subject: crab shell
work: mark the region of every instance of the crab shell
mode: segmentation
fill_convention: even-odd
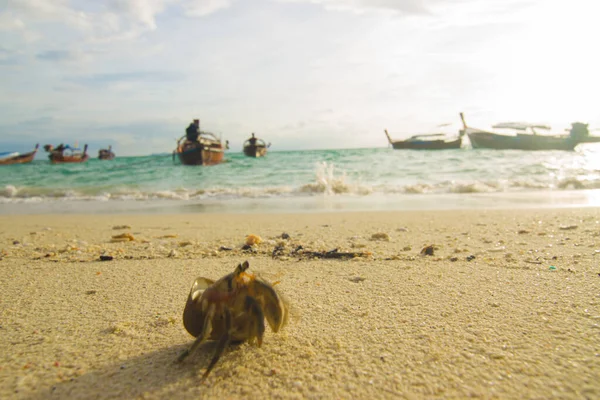
[[[200,277],[195,280],[190,291],[183,313],[183,321],[185,329],[194,337],[204,336],[204,340],[217,340],[229,333],[231,340],[237,342],[257,340],[260,347],[265,328],[264,319],[266,319],[273,332],[278,332],[285,323],[287,316],[287,308],[282,298],[272,286],[254,275],[245,272],[249,266],[248,261],[238,265],[235,270],[215,282],[207,278]],[[231,326],[228,332],[226,325],[226,308],[231,316]]]

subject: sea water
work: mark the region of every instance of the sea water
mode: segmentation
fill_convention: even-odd
[[[224,163],[207,167],[182,165],[169,154],[138,157],[118,157],[110,162],[92,159],[82,164],[51,164],[42,157],[29,164],[0,166],[0,213],[127,212],[302,212],[325,211],[480,208],[506,208],[552,206],[600,206],[600,144],[585,144],[571,152],[559,151],[530,152],[513,150],[462,149],[438,151],[393,150],[389,148],[348,149],[301,151],[270,151],[265,158],[246,158],[242,153],[226,152]]]

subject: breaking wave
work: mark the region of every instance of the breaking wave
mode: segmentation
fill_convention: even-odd
[[[396,186],[392,185],[370,185],[348,183],[341,177],[327,176],[334,179],[322,179],[296,187],[289,186],[224,188],[220,187],[201,189],[182,188],[166,190],[147,190],[122,188],[113,190],[73,189],[56,189],[29,187],[18,188],[10,184],[0,190],[0,203],[54,201],[58,200],[71,201],[140,201],[163,200],[194,201],[206,199],[224,200],[237,199],[281,198],[307,196],[354,196],[385,195],[389,196],[406,195],[496,193],[538,191],[566,191],[600,189],[600,181],[593,181],[570,179],[557,182],[544,184],[537,182],[455,182],[419,183]]]

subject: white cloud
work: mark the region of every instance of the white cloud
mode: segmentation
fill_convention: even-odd
[[[89,28],[93,21],[87,13],[79,11],[69,6],[68,0],[5,0],[7,4],[7,13],[15,15],[29,27],[36,23],[45,22],[59,22],[64,23],[74,28],[83,29]]]
[[[494,17],[498,17],[507,12],[515,11],[519,7],[535,2],[537,0],[487,0],[483,1],[479,0],[274,0],[272,1],[283,3],[307,3],[320,6],[327,10],[351,12],[357,14],[361,14],[371,11],[381,11],[405,15],[425,15],[440,14],[448,12],[453,13],[457,10],[461,10],[461,5],[467,5],[471,8],[479,8],[486,11]],[[460,24],[469,21],[463,20],[456,23]]]
[[[359,14],[369,10],[384,10],[407,14],[424,14],[429,13],[429,4],[436,3],[441,0],[274,0],[279,2],[294,3],[300,3],[304,2],[322,6],[327,10],[347,11]]]
[[[231,6],[234,0],[188,0],[183,2],[182,6],[188,16],[198,17],[202,17],[213,13],[220,10],[227,8]]]
[[[5,31],[20,31],[24,29],[25,25],[23,21],[17,17],[12,13],[4,13],[0,15],[0,30]]]
[[[187,16],[194,17],[203,17],[219,10],[229,7],[234,0],[111,0],[105,3],[91,0],[6,0],[6,11],[0,12],[0,31],[20,31],[22,35],[34,36],[38,38],[51,31],[73,29],[87,41],[93,43],[104,43],[130,41],[135,40],[144,34],[159,29],[157,19],[171,7],[181,7]]]
[[[163,12],[168,5],[175,1],[165,0],[110,0],[109,6],[111,10],[119,13],[135,22],[139,22],[148,29],[153,30],[157,28],[155,17]]]

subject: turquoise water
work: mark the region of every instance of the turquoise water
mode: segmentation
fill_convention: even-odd
[[[444,208],[467,207],[472,208],[545,204],[558,205],[595,205],[600,187],[600,145],[590,143],[572,152],[534,152],[463,149],[442,151],[410,151],[385,148],[334,150],[271,152],[264,158],[248,158],[239,153],[226,153],[227,163],[208,167],[184,166],[173,160],[171,154],[139,157],[119,157],[111,161],[90,160],[86,163],[54,165],[43,159],[25,165],[0,166],[0,202],[3,212],[53,212],[142,210],[237,211],[250,210],[263,211],[278,210]]]

